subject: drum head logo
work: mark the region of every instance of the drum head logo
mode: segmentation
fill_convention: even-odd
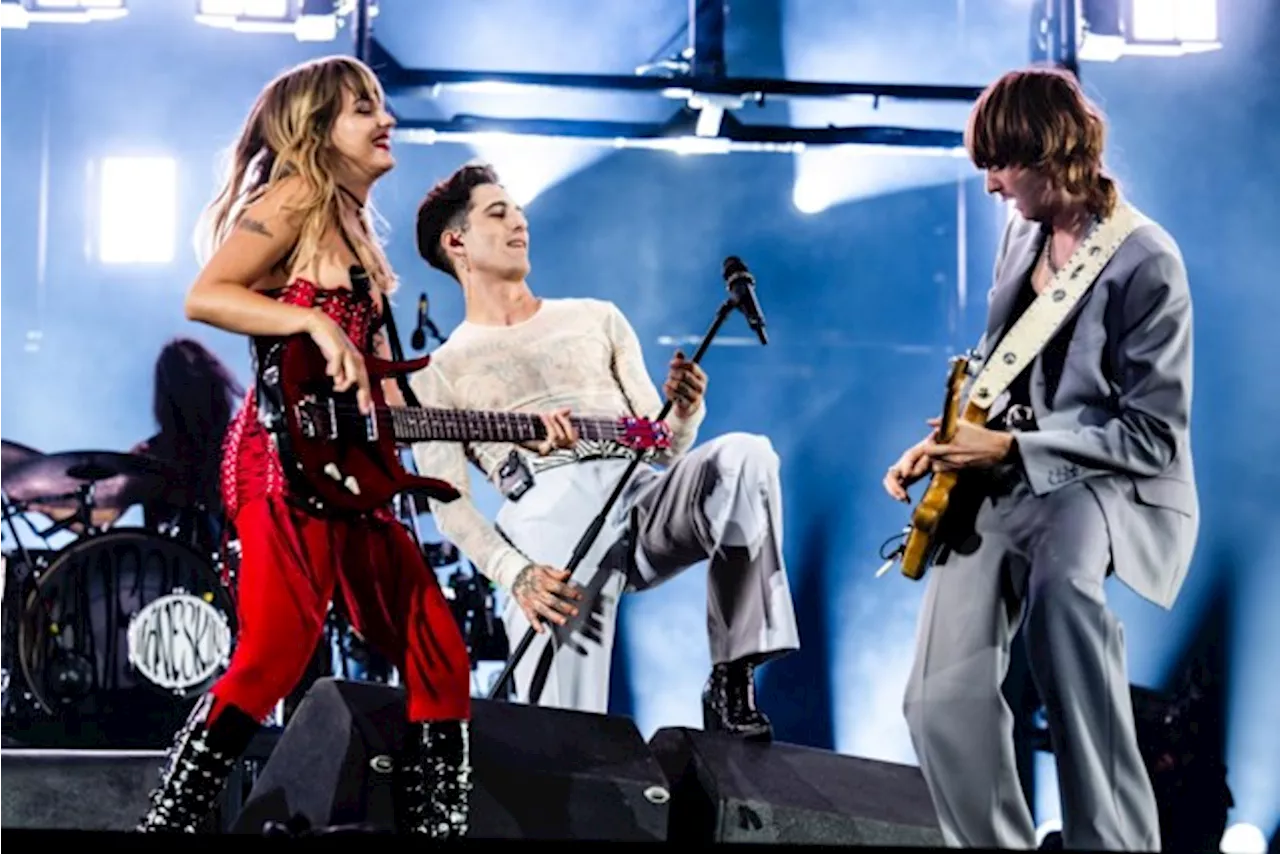
[[[201,598],[182,591],[176,591],[152,601],[134,615],[128,628],[129,661],[142,676],[164,689],[182,692],[201,685],[228,663],[232,640],[227,619],[221,611]]]

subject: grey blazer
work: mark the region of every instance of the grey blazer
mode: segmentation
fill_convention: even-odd
[[[1173,605],[1188,569],[1199,529],[1199,506],[1190,445],[1190,418],[1193,366],[1192,304],[1185,267],[1177,244],[1163,228],[1149,221],[1131,233],[1068,317],[1058,335],[1030,365],[1030,395],[1038,430],[1016,434],[1017,452],[1034,494],[1041,495],[1080,480],[1097,496],[1109,528],[1114,572],[1135,592],[1166,609]],[[1004,233],[995,268],[995,285],[990,293],[987,328],[976,350],[975,374],[1005,331],[1016,296],[1044,243],[1040,226],[1015,215]],[[1007,391],[989,410],[994,418],[1008,405]]]

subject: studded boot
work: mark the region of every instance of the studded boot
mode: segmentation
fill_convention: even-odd
[[[409,723],[409,731],[403,754],[397,768],[398,813],[403,832],[426,834],[435,839],[465,838],[469,828],[470,795],[472,791],[468,721],[461,720]]]
[[[754,675],[756,664],[753,658],[747,657],[731,663],[714,665],[702,696],[704,731],[720,732],[752,741],[772,741],[772,722],[755,706]]]
[[[195,833],[212,809],[213,804],[222,789],[234,763],[244,751],[259,727],[258,722],[236,707],[229,705],[223,709],[211,727],[207,723],[214,697],[206,693],[194,707],[182,729],[176,734],[167,762],[160,775],[162,783],[151,793],[149,810],[135,829],[139,832],[176,832]]]

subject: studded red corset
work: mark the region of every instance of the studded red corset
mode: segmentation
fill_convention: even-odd
[[[277,454],[264,427],[259,422],[254,387],[251,383],[241,408],[229,425],[223,442],[220,487],[228,521],[234,522],[239,509],[252,500],[269,495],[281,496],[287,493],[287,483]],[[294,305],[319,308],[337,323],[350,339],[367,355],[372,351],[372,333],[377,317],[376,305],[369,296],[346,289],[322,289],[305,279],[295,279],[291,284],[271,295],[283,302]]]

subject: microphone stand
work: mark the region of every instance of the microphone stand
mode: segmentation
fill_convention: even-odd
[[[644,451],[637,451],[601,511],[592,521],[575,547],[569,562],[564,568],[572,576],[602,531],[610,512],[642,460]],[[747,302],[749,284],[730,284],[731,294],[720,307],[713,321],[690,361],[696,364],[700,362],[711,342],[730,313],[743,307]],[[507,683],[511,680],[516,666],[528,650],[537,632],[531,625],[525,633],[501,674],[491,689],[487,699],[493,700],[504,692]],[[669,413],[674,402],[668,399],[654,420],[663,421]]]
[[[384,321],[387,332],[387,337],[393,360],[399,362],[406,361],[389,302],[384,294],[382,304]],[[422,539],[419,527],[416,502],[411,494],[405,494],[397,497],[397,501],[402,503],[400,510],[404,516],[404,504],[408,505],[408,514],[418,548],[422,549]],[[407,376],[398,373],[395,378],[407,405],[420,408],[421,404],[412,389]],[[416,466],[410,454],[410,464]]]
[[[396,497],[401,504],[399,509],[401,516],[408,515],[412,528],[416,544],[428,565],[429,571],[434,572],[425,550],[418,520],[418,509],[414,496],[409,492]],[[387,331],[388,342],[394,361],[406,361],[393,316],[388,303],[384,297],[383,308]],[[407,405],[420,408],[421,404],[412,389],[406,376],[397,373],[396,380]],[[410,453],[409,465],[416,474],[416,462]],[[436,332],[432,323],[434,336],[438,342],[443,343],[445,339]],[[422,349],[416,342],[410,342],[418,349]],[[458,628],[463,629],[464,625],[460,623]],[[474,659],[471,668],[475,669]],[[415,330],[416,337],[419,330]]]

